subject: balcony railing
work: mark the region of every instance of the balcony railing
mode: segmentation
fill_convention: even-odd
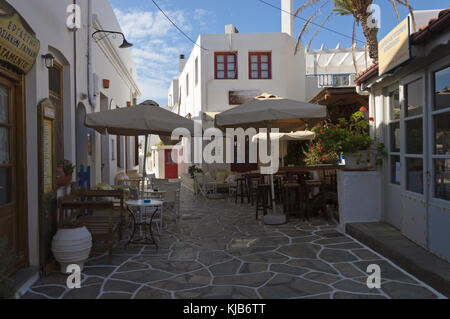
[[[355,78],[355,74],[321,74],[317,75],[312,75],[317,78],[319,88],[332,87],[348,87],[355,86],[354,82]]]

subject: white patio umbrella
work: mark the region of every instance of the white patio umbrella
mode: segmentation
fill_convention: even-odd
[[[287,150],[287,141],[310,141],[314,140],[316,136],[314,132],[308,131],[296,131],[298,132],[284,133],[270,133],[270,137],[271,141],[278,140],[281,142],[286,142],[280,144],[280,154],[286,154]],[[255,143],[259,140],[267,141],[267,134],[259,133],[253,137],[252,141]],[[284,167],[284,158],[282,155],[282,167]]]
[[[247,128],[252,127],[258,129],[263,128],[267,129],[267,142],[268,153],[270,153],[271,147],[271,141],[270,128],[278,128],[280,132],[288,132],[305,130],[309,125],[313,125],[317,122],[326,117],[326,106],[318,105],[283,98],[272,94],[265,93],[260,96],[250,101],[223,113],[219,114],[215,117],[216,126],[222,128]],[[273,208],[272,214],[276,215],[276,207],[273,174],[270,177],[272,206]]]
[[[194,122],[162,108],[154,101],[148,100],[136,106],[127,107],[106,111],[88,114],[85,120],[85,126],[92,128],[101,134],[108,134],[124,136],[145,136],[144,163],[143,174],[146,178],[146,161],[148,142],[148,136],[152,134],[163,136],[171,136],[173,130],[180,128],[187,128],[192,135],[194,131]]]

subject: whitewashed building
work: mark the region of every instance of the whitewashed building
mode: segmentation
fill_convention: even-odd
[[[213,126],[215,115],[241,104],[246,101],[266,92],[294,100],[305,101],[305,53],[301,45],[295,55],[295,49],[298,40],[294,39],[293,15],[285,13],[293,11],[293,0],[283,0],[282,5],[286,12],[282,12],[282,33],[240,33],[233,24],[225,26],[225,34],[201,34],[198,38],[195,46],[187,59],[181,54],[179,62],[179,75],[173,80],[168,93],[168,103],[173,112],[202,122],[204,128]]]
[[[102,182],[112,182],[118,169],[135,167],[137,155],[134,138],[121,138],[119,143],[115,137],[103,137],[84,127],[84,117],[87,113],[134,104],[140,93],[137,83],[137,74],[129,49],[119,49],[123,39],[119,36],[115,39],[111,37],[94,40],[92,34],[97,30],[122,31],[108,0],[41,0],[37,1],[21,0],[0,0],[0,16],[2,32],[0,43],[2,50],[10,50],[9,54],[2,55],[0,66],[0,91],[2,96],[0,103],[0,138],[1,142],[0,157],[0,237],[6,236],[13,247],[24,256],[18,268],[37,267],[43,271],[51,258],[49,243],[55,231],[56,199],[67,191],[66,187],[56,186],[56,165],[65,158],[78,166],[72,180],[77,180],[76,172],[82,165],[91,167],[91,186]],[[68,17],[73,11],[67,8],[75,3],[80,9],[74,29],[68,29]]]

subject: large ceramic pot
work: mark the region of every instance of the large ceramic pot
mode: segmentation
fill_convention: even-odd
[[[53,238],[52,245],[52,251],[56,260],[60,265],[62,274],[66,274],[67,266],[74,264],[79,265],[82,271],[85,262],[88,258],[92,247],[92,238],[91,234],[86,227],[80,227],[78,228],[60,228]]]
[[[368,167],[369,152],[370,151],[367,150],[363,151],[358,151],[351,153],[345,153],[344,155],[346,168],[349,169],[364,169]]]

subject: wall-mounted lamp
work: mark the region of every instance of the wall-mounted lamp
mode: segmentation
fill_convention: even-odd
[[[124,34],[121,32],[114,31],[100,30],[96,30],[92,35],[92,36],[95,40],[95,35],[101,33],[105,34],[105,36],[103,37],[107,37],[110,34],[117,35],[121,35],[123,39],[123,43],[118,47],[122,49],[127,48],[129,48],[133,46],[133,44],[129,43],[126,39]],[[102,38],[101,39],[97,39],[97,41],[99,41],[104,38]]]
[[[48,53],[44,55],[42,55],[43,60],[44,58],[45,66],[49,69],[53,68],[54,64],[55,58],[52,54]]]

